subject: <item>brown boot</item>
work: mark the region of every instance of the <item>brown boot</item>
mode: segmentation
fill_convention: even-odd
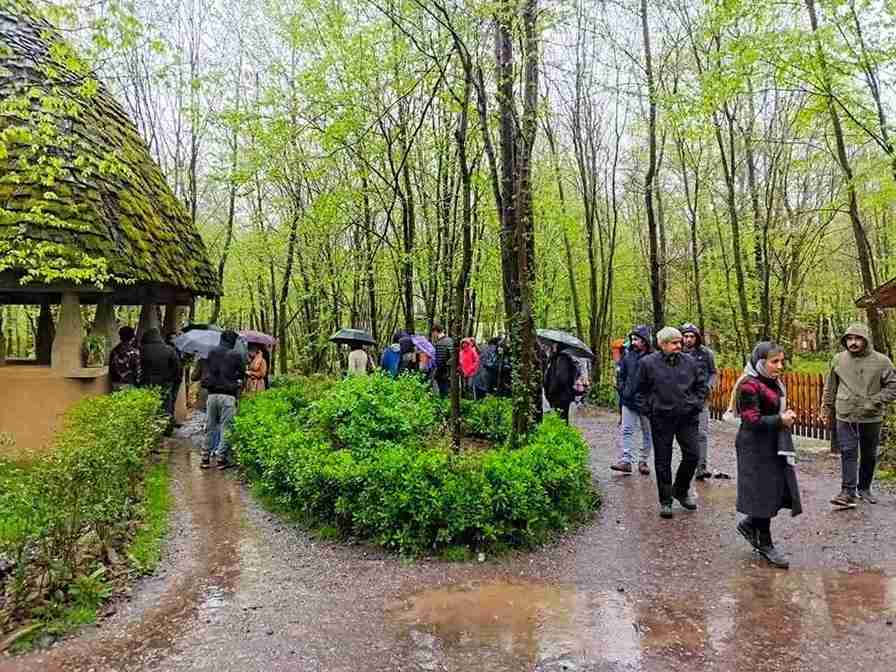
[[[649,475],[650,473],[650,469],[647,463],[645,462],[640,462],[638,466],[638,470],[640,474],[645,475]]]
[[[620,462],[616,464],[610,466],[611,470],[626,473],[632,473],[632,464],[624,462]]]

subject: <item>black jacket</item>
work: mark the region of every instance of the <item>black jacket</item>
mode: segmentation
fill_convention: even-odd
[[[180,361],[174,348],[164,343],[158,329],[152,328],[145,332],[141,341],[141,371],[140,386],[156,386],[167,387],[179,382],[182,373]]]
[[[222,394],[237,396],[245,378],[246,365],[242,356],[226,343],[216,347],[210,352],[202,385],[211,394]]]
[[[710,388],[714,384],[717,371],[715,361],[715,354],[711,349],[704,345],[702,334],[697,326],[689,323],[681,327],[680,331],[683,335],[688,333],[693,334],[697,337],[697,344],[693,350],[683,350],[684,353],[694,358],[702,365],[707,384]]]
[[[562,351],[551,356],[545,375],[544,386],[545,396],[553,408],[568,406],[575,398],[574,384],[578,376],[577,367],[569,355]]]
[[[621,404],[630,409],[643,414],[645,410],[645,400],[638,392],[638,374],[641,362],[644,357],[650,354],[650,335],[648,327],[638,327],[630,333],[639,337],[647,344],[647,350],[639,351],[634,348],[629,349],[617,366],[617,390]]]
[[[682,353],[668,355],[662,352],[655,352],[641,359],[638,375],[637,393],[643,397],[645,406],[644,412],[652,418],[665,416],[696,417],[702,410],[709,390],[707,385],[702,366],[693,358]]]
[[[434,345],[435,351],[435,376],[436,380],[443,381],[450,380],[450,374],[452,367],[454,348],[454,344],[453,339],[444,334]]]

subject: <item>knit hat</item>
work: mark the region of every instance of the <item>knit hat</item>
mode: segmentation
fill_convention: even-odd
[[[657,342],[661,344],[675,340],[682,340],[682,333],[675,327],[666,326],[657,333]]]

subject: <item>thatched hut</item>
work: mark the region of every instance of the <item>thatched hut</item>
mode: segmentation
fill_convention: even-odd
[[[4,350],[0,342],[0,431],[11,433],[20,448],[42,446],[57,427],[59,416],[76,398],[108,391],[108,368],[83,366],[84,331],[105,338],[107,353],[116,339],[115,305],[142,306],[140,328],[159,322],[160,306],[165,306],[164,329],[174,330],[180,307],[190,305],[196,296],[216,296],[220,287],[203,242],[182,204],[176,198],[127,113],[51,25],[37,14],[28,0],[9,0],[0,6],[0,304],[40,306],[34,361],[4,361]],[[94,324],[82,326],[82,305],[96,305]]]

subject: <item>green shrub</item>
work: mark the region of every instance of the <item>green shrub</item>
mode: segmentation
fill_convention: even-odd
[[[619,404],[618,392],[614,384],[609,382],[601,382],[592,386],[587,395],[587,400],[594,405],[606,408],[618,408]]]
[[[83,578],[124,539],[140,498],[142,479],[148,453],[160,440],[166,424],[158,394],[151,390],[133,390],[116,394],[84,399],[70,409],[50,449],[28,464],[0,463],[0,554],[14,560],[14,575],[6,585],[7,621],[12,622],[15,613],[30,610],[44,595],[67,596],[62,602],[80,599],[77,591],[85,592]]]
[[[427,437],[438,425],[440,403],[417,379],[370,376],[345,379],[306,412],[294,413],[278,389],[258,395],[240,408],[231,437],[239,460],[260,491],[319,527],[336,528],[341,535],[355,535],[410,555],[446,548],[537,544],[588,515],[598,503],[588,468],[588,448],[578,432],[550,413],[519,450],[502,447],[482,452],[457,454]],[[478,421],[481,433],[502,441],[509,434],[507,400],[494,400],[480,408],[464,403],[468,426]]]
[[[507,398],[490,396],[478,401],[462,400],[461,411],[466,432],[471,435],[487,439],[497,443],[504,443],[509,439],[512,427],[512,401]]]

